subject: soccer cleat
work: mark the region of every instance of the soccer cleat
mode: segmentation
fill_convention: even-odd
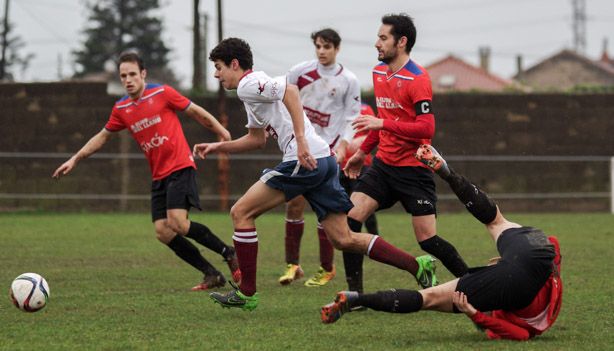
[[[222,287],[226,284],[226,280],[222,274],[218,274],[205,275],[203,282],[191,288],[192,291],[200,291],[209,290],[215,288]]]
[[[326,324],[333,323],[340,319],[343,314],[353,311],[352,307],[353,301],[357,299],[359,295],[357,292],[349,291],[342,291],[338,292],[333,302],[326,305],[321,308],[321,321]]]
[[[438,281],[435,274],[435,270],[436,268],[434,263],[435,259],[429,255],[424,255],[416,258],[419,268],[416,275],[416,279],[419,285],[424,289],[438,285]]]
[[[292,264],[288,264],[285,273],[278,279],[279,283],[283,285],[287,285],[291,283],[295,280],[302,278],[304,275],[304,273],[300,265]]]
[[[450,172],[446,162],[443,158],[432,145],[423,144],[419,146],[415,155],[416,159],[427,166],[435,172],[441,176],[447,176]]]
[[[224,257],[224,261],[226,261],[232,275],[232,278],[235,283],[240,283],[242,276],[241,272],[239,268],[238,258],[237,258],[235,250],[233,247],[228,247],[228,254]]]
[[[304,284],[305,286],[310,287],[317,287],[326,285],[327,283],[335,277],[336,273],[335,267],[333,265],[332,271],[325,271],[324,268],[320,267],[317,273],[311,278],[307,280]]]
[[[224,308],[239,308],[247,311],[251,311],[255,309],[258,305],[259,298],[257,292],[252,296],[247,296],[242,293],[237,288],[225,294],[214,292],[209,294],[210,298],[216,303],[220,305]]]

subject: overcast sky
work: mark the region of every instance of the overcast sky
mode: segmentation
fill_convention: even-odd
[[[224,19],[224,36],[241,37],[249,42],[254,53],[255,69],[265,71],[271,75],[282,75],[295,63],[314,58],[313,46],[308,35],[313,31],[325,27],[337,29],[342,38],[341,51],[338,60],[357,75],[363,87],[371,87],[371,68],[378,62],[374,44],[381,16],[386,13],[406,12],[414,18],[418,32],[416,45],[411,55],[415,61],[425,66],[449,54],[453,54],[473,64],[478,64],[478,46],[491,46],[491,72],[507,78],[516,74],[516,55],[522,54],[525,69],[562,49],[573,47],[572,15],[572,0],[438,0],[424,1],[402,0],[312,0],[305,2],[293,0],[225,0],[223,5]],[[73,72],[71,51],[80,47],[84,39],[80,32],[86,25],[88,13],[82,0],[11,0],[10,17],[15,26],[15,31],[26,43],[25,52],[36,54],[31,66],[24,76],[18,75],[18,79],[29,81],[55,81],[59,73],[69,77]],[[191,80],[191,54],[192,0],[160,0],[165,30],[163,36],[171,50],[171,67],[180,79],[182,88],[189,87]],[[586,0],[586,26],[587,40],[586,55],[594,60],[600,57],[604,39],[608,38],[610,57],[614,56],[614,0]],[[217,40],[216,0],[201,0],[201,12],[209,14],[209,50]],[[209,87],[217,87],[209,67]]]

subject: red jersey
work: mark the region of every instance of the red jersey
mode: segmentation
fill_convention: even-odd
[[[194,160],[177,115],[175,111],[187,109],[192,102],[168,85],[147,84],[141,97],[134,101],[128,95],[115,103],[108,121],[105,127],[108,131],[115,132],[128,128],[130,132],[143,151],[149,163],[153,180],[159,180],[166,177],[175,171],[188,167],[196,168]]]
[[[363,103],[361,105],[360,115],[376,116],[373,110],[370,105]],[[346,147],[346,155],[344,159],[341,164],[341,170],[346,166],[347,160],[353,156],[355,152],[350,151],[350,147]],[[363,166],[371,166],[372,162],[372,155],[369,153],[367,153],[364,161]],[[363,132],[357,133],[352,137],[355,139],[367,135],[367,131]]]
[[[367,154],[379,143],[379,147],[376,157],[386,164],[393,166],[408,166],[427,167],[414,158],[418,145],[423,144],[430,144],[435,130],[434,116],[431,111],[432,91],[430,78],[426,70],[411,60],[396,72],[391,72],[387,64],[381,63],[373,69],[373,79],[374,91],[378,112],[378,117],[384,119],[383,129],[378,131],[371,131],[360,148]]]
[[[520,310],[512,311],[496,310],[490,315],[478,311],[471,319],[480,326],[486,329],[486,334],[489,339],[502,339],[525,340],[541,334],[549,328],[555,321],[561,308],[563,288],[560,276],[561,260],[559,243],[556,237],[552,236],[548,238],[554,245],[556,254],[554,261],[556,268],[555,272],[551,275],[546,283],[528,306]]]

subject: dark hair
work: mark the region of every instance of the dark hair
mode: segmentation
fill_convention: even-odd
[[[321,38],[323,41],[327,42],[332,43],[335,48],[338,48],[340,44],[341,40],[341,39],[338,33],[334,30],[330,28],[324,28],[311,34],[311,40],[312,38],[314,45],[316,42],[317,38]]]
[[[223,61],[227,65],[229,65],[233,59],[237,59],[241,68],[245,70],[251,69],[253,65],[253,56],[249,44],[244,40],[237,38],[226,38],[219,43],[214,49],[212,49],[209,55],[209,60],[214,61],[219,60]]]
[[[120,55],[117,62],[117,69],[119,70],[120,65],[125,62],[132,62],[137,64],[139,68],[139,71],[143,71],[145,68],[145,66],[144,62],[136,52],[125,52],[121,54]]]
[[[405,36],[407,39],[407,45],[405,51],[409,54],[415,43],[417,34],[415,26],[412,19],[408,14],[404,13],[399,14],[389,14],[382,17],[382,24],[391,26],[391,33],[395,39],[395,43],[398,42],[401,37]]]

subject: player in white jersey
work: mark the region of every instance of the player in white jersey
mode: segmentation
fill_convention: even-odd
[[[341,39],[338,33],[332,29],[326,28],[310,34],[315,47],[317,59],[300,63],[290,69],[287,75],[288,82],[298,87],[303,108],[317,134],[327,142],[331,150],[336,152],[338,161],[344,159],[346,148],[354,133],[350,123],[359,115],[361,107],[359,83],[355,75],[336,61],[336,57],[339,51]],[[304,212],[306,201],[301,195],[288,202],[286,206],[285,243],[286,270],[279,280],[280,284],[286,285],[303,276],[303,271],[299,263],[301,240],[304,228]],[[320,267],[317,273],[305,282],[305,286],[313,287],[322,286],[334,278],[336,271],[333,264],[334,249],[319,222],[317,228],[320,253]]]
[[[232,141],[198,144],[194,146],[194,154],[202,158],[213,152],[240,152],[263,147],[267,141],[266,133],[276,139],[283,154],[283,161],[274,168],[265,170],[260,179],[239,199],[230,212],[234,227],[233,240],[242,275],[241,285],[227,294],[211,293],[211,299],[225,307],[234,307],[251,310],[257,307],[256,278],[258,243],[255,221],[258,216],[275,207],[300,195],[304,196],[313,208],[329,239],[336,249],[365,254],[373,259],[407,271],[410,256],[379,237],[371,234],[350,232],[347,222],[347,213],[353,206],[339,183],[336,160],[325,141],[317,136],[306,118],[300,101],[298,87],[288,84],[284,78],[272,78],[261,72],[252,72],[253,61],[250,46],[239,38],[229,38],[220,42],[210,53],[209,59],[215,63],[215,76],[225,89],[238,89],[238,96],[244,102],[248,115],[248,133],[242,137]]]

